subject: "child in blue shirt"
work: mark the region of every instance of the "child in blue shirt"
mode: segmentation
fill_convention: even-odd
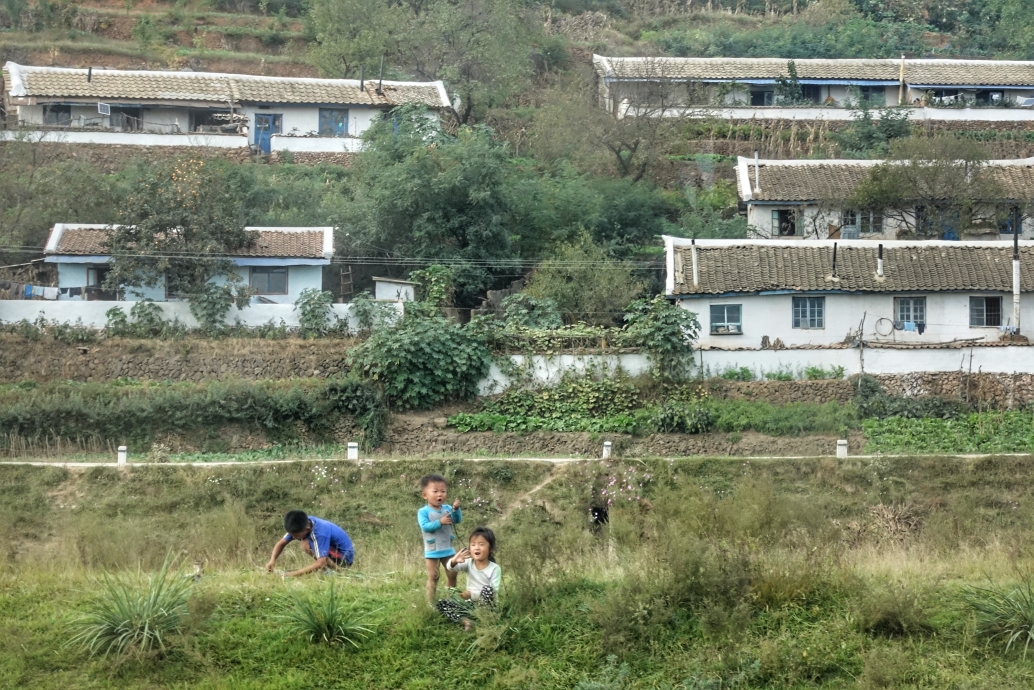
[[[296,571],[283,573],[287,576],[299,576],[328,567],[350,567],[354,560],[354,549],[351,539],[343,529],[334,523],[309,515],[300,510],[291,510],[284,516],[284,524],[287,534],[274,546],[271,557],[266,566],[267,571],[272,572],[277,559],[285,547],[292,541],[300,541],[304,551],[315,559],[313,564]]]
[[[446,561],[457,553],[451,544],[454,538],[452,525],[460,523],[462,519],[459,500],[454,501],[451,507],[444,503],[447,493],[447,481],[441,475],[429,474],[421,479],[422,496],[428,503],[418,511],[418,523],[422,533],[425,561],[427,569],[427,599],[433,606],[436,601],[436,592],[441,566],[446,565]],[[457,572],[446,569],[447,583],[448,588],[456,588]]]

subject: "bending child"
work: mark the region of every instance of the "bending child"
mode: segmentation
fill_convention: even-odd
[[[454,537],[452,524],[460,524],[462,517],[459,499],[451,505],[443,505],[446,498],[448,486],[444,477],[436,474],[428,474],[421,479],[422,496],[428,503],[418,511],[418,523],[422,532],[425,560],[428,578],[427,583],[427,595],[429,603],[434,604],[439,573],[439,565],[445,565],[445,561],[456,553],[452,545]],[[446,571],[448,587],[452,588],[456,586],[457,573]]]
[[[354,559],[354,549],[351,539],[343,529],[334,523],[311,516],[300,510],[291,510],[284,516],[284,526],[287,533],[274,547],[265,569],[271,573],[278,558],[285,547],[292,541],[300,541],[304,551],[316,560],[307,567],[291,572],[284,573],[285,576],[300,576],[323,568],[350,567]]]
[[[452,622],[463,624],[465,630],[469,631],[472,627],[471,617],[475,607],[479,605],[494,609],[501,582],[501,569],[495,561],[494,553],[496,541],[492,530],[485,527],[477,527],[471,533],[467,547],[446,562],[447,573],[467,572],[467,588],[459,595],[464,601],[439,600],[437,607],[439,611]]]

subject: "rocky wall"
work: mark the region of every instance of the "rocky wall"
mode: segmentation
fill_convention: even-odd
[[[144,380],[202,381],[234,378],[267,379],[322,377],[346,371],[346,356],[351,340],[330,339],[314,341],[296,339],[282,340],[240,339],[127,340],[111,339],[81,346],[61,344],[48,338],[35,341],[12,335],[0,335],[0,384],[29,380],[40,382],[71,380],[86,382],[106,382],[121,378]]]
[[[1011,374],[981,373],[972,374],[962,371],[957,372],[933,373],[919,372],[894,376],[880,375],[875,376],[888,394],[910,397],[937,396],[958,400],[991,409],[1014,409],[1034,405],[1034,374],[1024,373]]]

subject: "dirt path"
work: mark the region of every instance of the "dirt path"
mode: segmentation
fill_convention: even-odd
[[[500,522],[505,522],[516,509],[526,502],[530,501],[531,496],[554,481],[558,477],[562,475],[564,471],[564,465],[571,461],[567,461],[552,468],[548,477],[537,485],[513,500],[509,506],[505,509],[500,517]]]

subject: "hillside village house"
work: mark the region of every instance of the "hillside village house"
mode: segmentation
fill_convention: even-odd
[[[1034,198],[1034,158],[988,161],[985,171],[1001,190],[1003,198],[991,200],[974,210],[969,226],[963,227],[961,219],[944,218],[944,214],[936,214],[938,226],[933,228],[935,214],[924,211],[922,206],[899,209],[867,209],[849,208],[846,201],[880,161],[868,160],[762,160],[739,157],[736,168],[736,181],[741,204],[746,210],[748,225],[756,238],[893,240],[920,227],[924,236],[943,239],[992,240],[1011,239],[1014,229],[1019,228],[1022,238],[1032,237],[1031,205]]]
[[[4,107],[15,126],[51,130],[50,139],[72,143],[126,144],[172,146],[254,147],[264,153],[284,150],[298,152],[342,152],[359,150],[362,134],[380,115],[397,106],[411,104],[426,106],[430,112],[451,105],[443,83],[279,77],[193,72],[107,70],[25,66],[9,62],[3,66]],[[0,132],[0,137],[12,138],[14,132]]]
[[[1013,295],[1013,242],[890,241],[879,243],[767,240],[695,240],[665,237],[667,268],[666,295],[687,310],[697,313],[701,328],[699,345],[705,349],[842,348],[846,346],[942,346],[948,344],[987,344],[1016,340]],[[1034,302],[1028,296],[1034,289],[1034,242],[1024,241],[1020,244],[1020,323],[1034,328]],[[923,369],[915,359],[911,370]]]
[[[715,116],[730,119],[848,120],[853,113],[846,107],[863,100],[875,107],[910,105],[909,117],[920,120],[1026,121],[1034,117],[1034,62],[1014,61],[923,59],[803,59],[794,61],[801,97],[797,103],[789,103],[780,97],[779,80],[790,78],[788,58],[726,58],[608,57],[593,55],[599,107],[619,118],[629,116]]]
[[[322,267],[329,264],[334,252],[333,227],[248,227],[248,231],[255,234],[255,244],[231,256],[243,281],[254,290],[252,304],[293,304],[303,290],[309,288],[322,289]],[[164,285],[148,288],[126,288],[121,295],[104,290],[102,286],[107,273],[110,257],[105,252],[106,226],[93,224],[55,224],[45,247],[45,262],[55,264],[57,269],[57,286],[61,291],[59,300],[113,301],[117,300],[134,301],[149,299],[157,302],[180,301],[178,296],[167,294]]]

